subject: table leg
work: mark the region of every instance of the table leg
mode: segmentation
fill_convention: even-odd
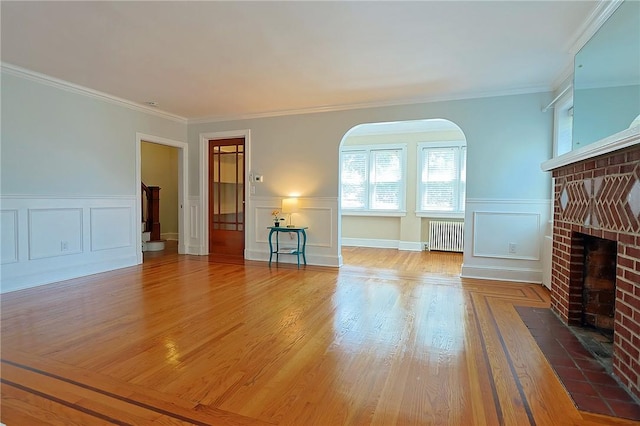
[[[302,254],[305,267],[307,265],[306,256],[306,244],[307,238],[306,233],[304,229],[301,230],[303,237]]]
[[[270,256],[269,259],[269,267],[271,267],[272,258],[273,254],[272,238],[272,234],[275,232],[273,231],[275,230],[271,229],[269,235],[268,239],[269,239]]]

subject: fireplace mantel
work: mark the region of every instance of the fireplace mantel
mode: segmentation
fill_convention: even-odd
[[[635,126],[596,142],[589,144],[585,146],[544,162],[540,165],[543,171],[552,171],[558,168],[594,158],[606,154],[640,144],[640,126]]]

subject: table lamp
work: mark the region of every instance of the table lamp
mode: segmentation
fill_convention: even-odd
[[[282,213],[289,215],[289,223],[286,227],[293,227],[291,216],[298,211],[298,198],[286,198],[282,200]]]

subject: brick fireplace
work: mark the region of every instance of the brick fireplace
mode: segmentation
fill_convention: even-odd
[[[568,325],[585,325],[584,301],[585,295],[585,277],[597,266],[585,267],[585,242],[594,237],[605,240],[605,245],[613,244],[615,255],[614,291],[615,301],[613,308],[595,308],[603,313],[601,322],[606,323],[609,315],[613,324],[613,373],[636,397],[640,398],[640,136],[634,134],[622,143],[617,142],[614,149],[591,149],[590,154],[579,156],[570,162],[566,160],[542,168],[552,171],[555,179],[551,297],[551,308]],[[611,296],[597,296],[604,299]]]

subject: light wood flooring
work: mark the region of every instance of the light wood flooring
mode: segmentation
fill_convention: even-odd
[[[423,253],[343,248],[344,268],[274,266],[270,268],[263,262],[215,262],[206,257],[148,254],[143,265],[2,295],[1,306],[1,421],[9,426],[50,424],[55,425],[149,424],[244,425],[618,425],[638,423],[578,411],[515,310],[514,305],[545,307],[549,304],[548,292],[541,286],[458,278],[462,258],[459,254]]]

